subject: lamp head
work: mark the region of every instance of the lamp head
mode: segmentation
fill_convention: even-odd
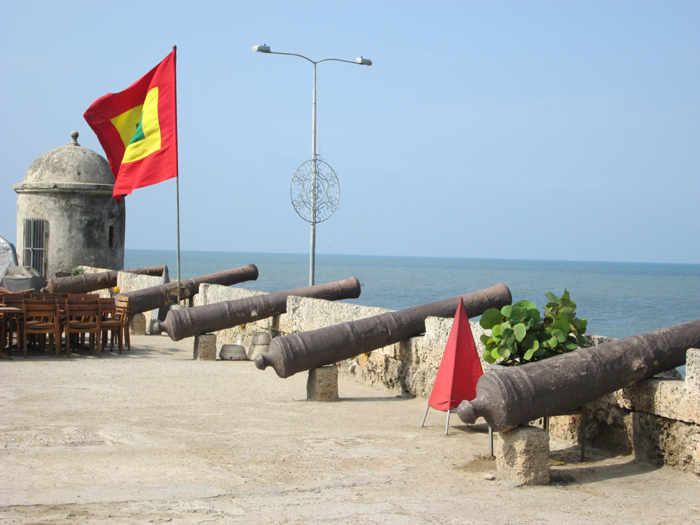
[[[269,53],[271,52],[271,48],[269,46],[265,45],[257,45],[253,46],[252,51],[255,52]]]
[[[363,65],[370,66],[372,65],[372,61],[361,56],[361,57],[356,58],[355,62],[358,64]]]

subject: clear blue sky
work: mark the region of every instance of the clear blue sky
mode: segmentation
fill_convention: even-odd
[[[69,143],[71,130],[78,129],[81,145],[103,152],[81,115],[97,97],[126,88],[178,46],[178,81],[182,250],[307,253],[310,227],[293,212],[289,194],[291,174],[311,156],[311,65],[301,59],[252,53],[253,44],[269,44],[273,50],[304,54],[314,59],[370,57],[372,68],[330,62],[318,66],[318,141],[320,153],[340,176],[341,204],[333,217],[318,226],[318,253],[692,263],[700,260],[700,2],[530,2],[204,2],[45,2],[0,0],[0,235],[15,243],[16,195],[10,185],[21,182],[32,161],[46,151]],[[175,249],[175,184],[173,180],[137,191],[127,199],[127,248]]]

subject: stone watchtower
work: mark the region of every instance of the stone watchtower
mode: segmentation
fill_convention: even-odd
[[[50,278],[61,272],[69,272],[77,266],[82,265],[119,270],[124,269],[125,207],[124,201],[117,203],[112,197],[112,191],[115,181],[107,161],[99,154],[78,144],[78,132],[72,131],[72,143],[47,152],[32,163],[21,184],[14,184],[13,189],[18,193],[17,212],[17,252],[21,265],[33,267],[45,277]]]

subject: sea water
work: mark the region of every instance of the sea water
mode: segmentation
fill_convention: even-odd
[[[700,318],[700,265],[477,259],[455,258],[331,255],[317,254],[315,282],[322,283],[356,276],[362,284],[361,297],[347,302],[393,309],[401,309],[452,297],[503,283],[510,288],[514,302],[524,299],[535,302],[540,310],[548,302],[543,295],[549,291],[560,297],[566,288],[577,305],[577,315],[588,320],[588,333],[619,338],[642,333]],[[259,269],[259,280],[235,285],[244,288],[272,292],[307,286],[309,281],[309,254],[240,253],[183,251],[181,255],[181,278],[188,278],[254,263]],[[168,265],[172,281],[176,278],[176,255],[175,251],[125,250],[125,269]]]

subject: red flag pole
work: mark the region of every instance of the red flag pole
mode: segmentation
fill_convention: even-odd
[[[177,297],[178,305],[180,305],[181,297],[181,286],[180,282],[181,278],[180,271],[180,227],[179,204],[179,152],[177,126],[177,81],[176,77],[177,65],[176,67],[177,58],[176,54],[177,46],[173,45],[174,61],[174,70],[175,80],[174,84],[175,102],[175,123],[176,167],[177,172],[176,181],[176,201],[177,233]]]

